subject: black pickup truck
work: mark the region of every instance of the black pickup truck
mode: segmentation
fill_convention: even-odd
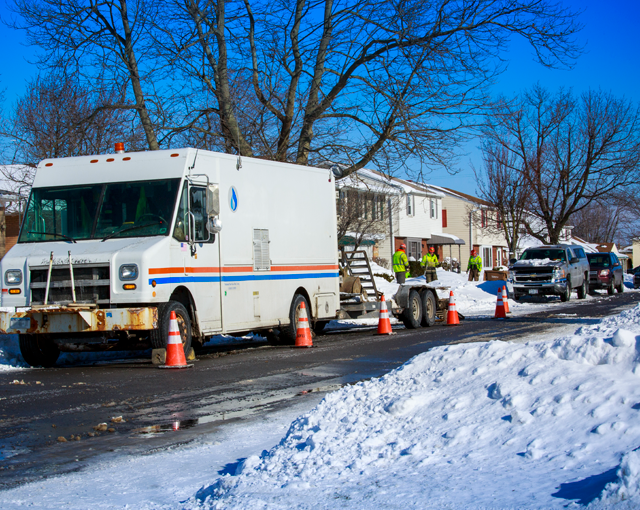
[[[512,284],[513,298],[517,300],[526,295],[559,295],[563,302],[569,300],[573,289],[577,290],[578,299],[584,299],[587,295],[589,283],[589,263],[583,248],[573,245],[561,245],[541,246],[529,248],[524,251],[519,260],[511,259],[508,275],[508,282]]]

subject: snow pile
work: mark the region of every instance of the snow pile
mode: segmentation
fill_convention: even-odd
[[[640,443],[640,369],[638,349],[640,306],[592,326],[580,328],[575,334],[549,342],[460,344],[437,348],[420,355],[386,376],[351,386],[328,395],[315,409],[295,420],[278,446],[243,460],[232,475],[223,475],[186,502],[186,508],[402,508],[409,506],[419,508],[563,508],[571,499],[607,508],[619,501],[640,505],[640,459],[634,450]]]

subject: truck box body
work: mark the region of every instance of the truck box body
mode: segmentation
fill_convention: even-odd
[[[293,297],[300,293],[308,299],[312,320],[334,319],[340,304],[334,179],[331,171],[192,149],[171,150],[44,160],[38,167],[18,244],[9,251],[0,264],[3,277],[0,329],[4,332],[28,334],[68,333],[79,342],[96,333],[149,330],[158,328],[156,307],[175,299],[192,308],[194,333],[202,337],[215,334],[267,329],[288,324]],[[213,219],[203,214],[216,201],[215,219],[219,232],[209,226]],[[73,188],[62,194],[54,190]]]

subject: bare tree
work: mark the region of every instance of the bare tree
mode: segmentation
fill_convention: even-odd
[[[530,208],[524,224],[529,234],[544,242],[558,243],[565,226],[572,216],[592,203],[620,188],[636,181],[640,160],[640,113],[634,104],[601,91],[590,91],[577,98],[571,93],[562,90],[554,94],[539,86],[534,88],[512,102],[503,101],[484,129],[485,144],[505,153],[503,163],[513,179],[524,181],[529,189]]]
[[[327,160],[343,163],[346,175],[371,163],[385,170],[405,165],[410,157],[428,164],[450,164],[459,141],[468,133],[473,113],[482,113],[489,102],[485,89],[501,69],[499,57],[512,36],[522,36],[531,44],[540,62],[549,66],[569,64],[578,52],[572,39],[577,29],[575,14],[548,0],[474,0],[448,1],[325,0],[321,2],[248,0],[233,3],[213,0],[173,0],[154,30],[158,55],[181,71],[187,102],[181,106],[184,116],[181,125],[199,131],[204,138],[224,151],[310,165]]]
[[[12,27],[25,30],[28,42],[43,49],[39,63],[49,69],[58,70],[62,69],[84,79],[94,87],[111,90],[124,83],[129,83],[134,102],[124,101],[109,107],[135,111],[143,128],[149,149],[154,150],[159,148],[155,125],[148,105],[149,93],[145,94],[145,81],[148,90],[152,90],[151,80],[147,74],[155,69],[153,63],[145,65],[140,55],[148,55],[148,35],[146,28],[149,19],[157,16],[156,2],[152,0],[76,0],[67,2],[56,0],[13,0],[13,10],[20,16],[11,22]]]
[[[527,209],[530,199],[531,191],[526,180],[521,178],[520,173],[515,171],[518,163],[514,154],[502,146],[488,139],[482,144],[483,166],[481,170],[474,169],[479,190],[480,197],[493,204],[493,212],[496,217],[487,228],[493,232],[503,235],[507,242],[510,258],[515,257],[519,242],[527,217]]]
[[[573,215],[571,219],[573,226],[572,233],[590,243],[614,242],[618,239],[620,231],[620,223],[625,212],[624,208],[602,200],[596,200]]]

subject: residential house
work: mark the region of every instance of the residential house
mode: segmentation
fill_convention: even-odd
[[[349,239],[364,234],[365,246],[371,257],[380,261],[389,267],[394,253],[401,244],[406,244],[409,260],[420,260],[428,249],[427,244],[434,234],[442,234],[442,194],[406,180],[387,176],[374,170],[364,169],[336,182],[338,205],[338,223],[341,224],[341,219],[355,215],[360,221],[352,222],[362,228],[370,228],[369,232],[346,231],[342,241],[345,249],[349,250]]]
[[[433,185],[427,185],[430,189],[443,195],[442,202],[442,229],[443,233],[452,235],[464,240],[465,244],[460,246],[460,254],[461,270],[466,271],[471,249],[475,249],[482,258],[484,269],[490,269],[497,266],[506,266],[508,262],[508,246],[501,229],[500,221],[493,205],[489,202],[473,196],[447,188]]]

